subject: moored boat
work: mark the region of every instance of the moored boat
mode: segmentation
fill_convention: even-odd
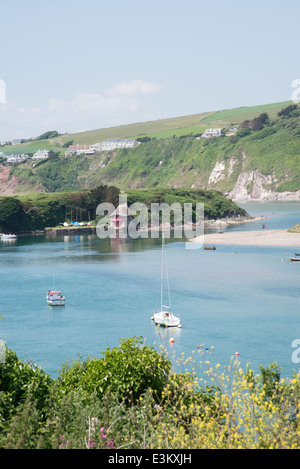
[[[162,250],[161,273],[161,307],[159,312],[155,312],[151,319],[159,326],[172,327],[177,327],[181,328],[180,319],[179,317],[174,315],[171,311],[171,306],[168,275],[166,260],[164,252],[164,236],[162,233]],[[163,305],[163,279],[167,280],[168,300],[168,305]],[[166,269],[166,272],[163,270]]]
[[[47,303],[48,305],[55,306],[61,306],[65,305],[65,297],[63,296],[61,291],[49,290],[46,297]]]
[[[13,239],[17,239],[17,235],[13,234],[2,234],[1,238],[2,240]]]

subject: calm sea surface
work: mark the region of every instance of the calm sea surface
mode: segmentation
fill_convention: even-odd
[[[49,237],[41,236],[24,236],[13,242],[0,242],[0,281],[1,305],[0,338],[23,359],[27,359],[41,366],[54,378],[64,362],[71,359],[99,356],[106,348],[117,346],[122,338],[142,336],[147,344],[157,347],[163,344],[172,356],[189,358],[194,354],[197,361],[198,345],[211,351],[209,359],[212,364],[228,365],[237,351],[242,368],[248,363],[258,372],[260,364],[267,366],[275,361],[282,367],[282,376],[291,376],[294,370],[298,371],[300,364],[292,362],[292,341],[300,337],[300,263],[291,263],[286,255],[300,252],[300,246],[286,247],[218,246],[216,250],[187,249],[184,241],[170,240],[166,245],[173,312],[181,317],[182,329],[160,329],[152,323],[151,316],[160,303],[160,275],[161,247],[160,240],[147,239],[128,240],[121,242],[100,239],[96,236]],[[286,229],[300,222],[300,203],[241,203],[251,215],[266,216],[268,229]],[[66,298],[66,307],[49,307],[46,303],[46,291],[53,286],[53,276],[56,289],[61,289]],[[252,222],[229,229],[237,230],[261,230],[261,222]],[[171,336],[176,340],[173,344],[168,343]]]

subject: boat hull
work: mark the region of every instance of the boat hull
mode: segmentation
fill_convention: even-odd
[[[153,319],[156,324],[161,326],[168,327],[179,327],[180,325],[180,318],[177,317],[170,313],[167,313],[163,311],[158,313],[154,313]]]
[[[51,306],[64,306],[65,304],[65,298],[62,294],[61,291],[57,291],[53,290],[51,292],[50,290],[46,296],[46,298],[47,304]]]
[[[65,304],[65,300],[48,300],[47,298],[47,304],[53,306],[64,306]]]

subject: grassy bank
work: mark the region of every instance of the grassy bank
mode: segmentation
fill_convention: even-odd
[[[296,225],[288,230],[288,232],[293,233],[300,233],[300,223]]]

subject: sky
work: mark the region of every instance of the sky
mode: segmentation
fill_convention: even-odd
[[[294,80],[300,81],[300,26],[300,0],[252,0],[248,3],[237,0],[215,0],[211,2],[200,0],[81,0],[0,0],[0,141],[35,137],[48,130],[56,130],[61,133],[70,133],[225,109],[291,100]]]

